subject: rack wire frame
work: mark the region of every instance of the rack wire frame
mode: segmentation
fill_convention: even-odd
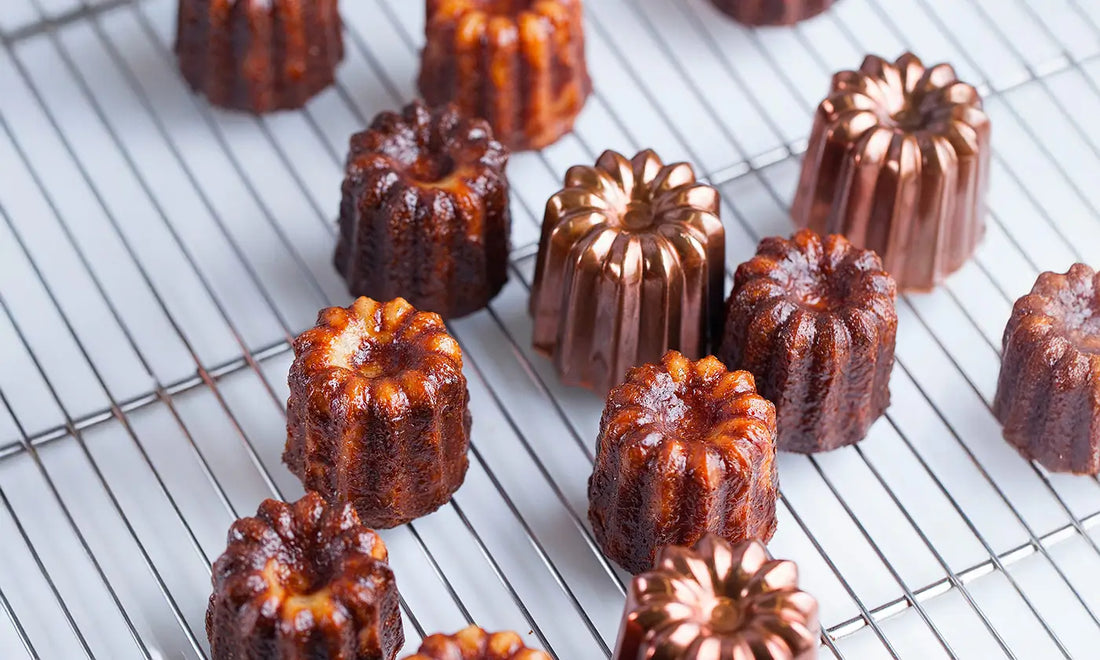
[[[823,655],[839,657],[1084,657],[1100,639],[1098,481],[1052,475],[1008,453],[991,431],[988,407],[1006,311],[1038,273],[1100,256],[1100,201],[1085,174],[1100,161],[1100,133],[1085,119],[1100,106],[1100,5],[1082,1],[924,0],[846,0],[817,20],[783,31],[748,31],[720,21],[704,0],[592,0],[588,4],[589,55],[598,89],[575,133],[547,151],[513,158],[516,235],[511,284],[487,311],[451,324],[468,357],[476,422],[470,481],[444,511],[385,535],[401,582],[409,648],[426,633],[475,621],[530,631],[535,643],[564,658],[609,656],[627,577],[601,557],[585,524],[583,497],[599,401],[561,387],[529,349],[524,308],[542,203],[568,164],[591,161],[607,145],[627,151],[653,145],[666,157],[692,160],[723,193],[732,264],[763,235],[788,232],[783,216],[814,105],[831,71],[855,66],[861,53],[914,49],[928,58],[950,60],[983,91],[995,123],[995,174],[989,237],[973,263],[933,295],[903,297],[894,407],[861,446],[819,457],[783,457],[781,527],[772,551],[798,560],[824,607]],[[226,522],[253,509],[260,496],[294,498],[299,489],[277,464],[289,340],[313,320],[306,310],[346,299],[317,245],[329,239],[344,139],[375,112],[411,99],[422,9],[402,0],[368,0],[345,8],[350,55],[336,87],[298,114],[262,119],[227,117],[186,94],[171,75],[171,0],[16,0],[0,24],[0,430],[0,523],[10,566],[0,570],[0,649],[30,657],[206,657],[201,595]],[[144,257],[148,246],[121,200],[139,205],[174,254],[162,264]],[[215,429],[237,439],[232,457],[206,433]],[[93,215],[110,248],[88,236]],[[171,187],[150,164],[177,175]],[[752,63],[734,58],[734,37]],[[134,468],[118,472],[124,449]],[[105,267],[107,253],[126,265]]]

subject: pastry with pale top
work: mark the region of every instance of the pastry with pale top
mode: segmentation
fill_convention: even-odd
[[[501,632],[491,633],[472,625],[453,635],[435,634],[425,638],[417,654],[408,657],[404,660],[551,660],[550,656],[544,652],[527,648],[518,634],[514,632]]]

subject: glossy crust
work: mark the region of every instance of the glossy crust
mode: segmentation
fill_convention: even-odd
[[[697,182],[692,167],[684,162],[665,166],[654,152],[646,150],[629,160],[613,151],[603,152],[595,167],[575,166],[565,176],[565,189],[554,195],[547,203],[530,302],[534,325],[533,345],[538,351],[551,357],[563,382],[605,392],[621,380],[632,366],[659,360],[668,349],[676,349],[694,359],[706,354],[709,339],[721,323],[725,250],[724,228],[719,218],[719,195],[714,188]]]
[[[229,530],[227,551],[213,564],[213,591],[205,619],[213,660],[305,660],[322,657],[332,660],[392,660],[404,642],[398,592],[382,540],[371,530],[362,525],[351,506],[330,507],[316,493],[309,493],[293,505],[268,499],[260,505],[256,517],[239,519]]]
[[[1003,363],[994,405],[994,413],[1004,425],[1004,437],[1027,458],[1035,460],[1051,471],[1090,474],[1100,473],[1100,275],[1084,264],[1076,264],[1066,274],[1042,273],[1030,294],[1017,301],[1004,335]]]
[[[761,394],[775,403],[778,413],[778,449],[805,453],[835,449],[864,439],[872,423],[883,413],[890,403],[889,381],[894,361],[897,325],[895,281],[882,269],[881,259],[873,252],[856,248],[841,236],[821,237],[805,229],[789,240],[769,237],[761,243],[755,257],[737,269],[734,288],[728,302],[725,330],[718,356],[730,369],[743,369],[755,373]]]
[[[990,154],[990,123],[977,90],[958,80],[951,66],[943,63],[927,69],[916,56],[907,53],[893,63],[868,55],[859,71],[846,71],[834,75],[831,93],[818,108],[792,212],[796,224],[824,234],[845,234],[855,245],[876,251],[902,289],[929,290],[967,262],[985,233],[984,217]]]
[[[333,83],[336,68],[343,56],[342,25],[337,0],[179,0],[177,32],[175,50],[183,76],[193,89],[205,95],[213,105],[257,113],[302,107],[308,99]]]
[[[551,660],[550,656],[544,652],[526,648],[520,636],[514,632],[505,632],[489,633],[476,626],[470,626],[453,635],[436,634],[425,638],[417,654],[408,657],[404,660]]]
[[[433,106],[453,101],[467,114],[487,119],[500,140],[514,150],[542,149],[570,131],[592,88],[586,65],[582,0],[427,0],[426,46],[423,51],[419,87],[422,96]]]
[[[713,4],[722,11],[741,23],[753,26],[780,25],[790,25],[815,16],[825,11],[833,4],[834,0],[712,0]]]
[[[816,599],[798,588],[798,570],[794,562],[770,560],[763,545],[753,539],[733,546],[714,535],[708,535],[692,548],[673,546],[661,549],[654,569],[636,577],[631,584],[614,657],[618,660],[680,660],[688,658],[712,660],[811,660],[816,657],[821,630]]]
[[[418,101],[398,113],[385,112],[376,117],[368,130],[351,137],[340,215],[340,231],[334,262],[353,295],[364,295],[383,300],[404,296],[417,308],[438,313],[445,318],[460,317],[484,307],[506,283],[510,232],[509,187],[505,172],[508,154],[484,121],[462,117],[453,105],[430,110]]]
[[[317,326],[301,334],[294,342],[295,359],[289,373],[288,438],[283,460],[308,490],[316,491],[332,502],[351,502],[366,525],[389,529],[429,513],[446,503],[462,483],[468,464],[467,454],[471,424],[461,351],[437,314],[418,312],[402,298],[382,304],[363,296],[348,308],[333,307],[321,311]]]
[[[775,530],[778,480],[775,462],[776,417],[774,405],[757,394],[752,375],[744,371],[728,372],[714,356],[693,362],[672,350],[658,363],[632,369],[625,382],[611,391],[601,420],[594,471],[589,481],[589,517],[596,540],[606,555],[634,574],[651,569],[658,548],[665,545],[692,545],[710,531],[734,543],[749,538],[770,539]]]

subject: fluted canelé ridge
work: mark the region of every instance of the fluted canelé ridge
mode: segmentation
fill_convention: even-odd
[[[752,374],[742,371],[729,372],[714,356],[693,362],[672,350],[657,364],[648,364],[631,370],[626,381],[610,392],[601,420],[594,471],[589,481],[589,517],[596,540],[607,556],[634,574],[650,569],[661,545],[692,545],[709,532],[736,543],[751,538],[769,540],[776,529],[775,511],[778,482],[775,461],[776,418],[774,405],[757,394]]]
[[[425,638],[417,654],[408,657],[404,660],[551,660],[550,656],[544,652],[527,648],[518,634],[512,631],[491,633],[472,625],[452,635],[434,634]]]
[[[516,150],[544,148],[570,131],[592,88],[586,64],[582,0],[427,0],[426,41],[419,80],[420,93],[430,104],[455,103],[467,114],[487,119],[501,142]]]
[[[362,523],[349,505],[331,507],[317,494],[309,493],[293,505],[269,499],[261,504],[255,517],[241,518],[230,527],[226,552],[214,563],[212,574],[213,591],[205,619],[213,660],[306,660],[322,657],[332,660],[393,660],[404,641],[398,593],[383,541]]]
[[[212,104],[257,113],[301,107],[313,96],[333,83],[336,68],[343,56],[342,23],[337,0],[179,0],[177,32],[175,49],[183,76],[193,89],[205,95]]]
[[[510,232],[509,187],[505,172],[509,155],[484,121],[463,117],[453,105],[430,109],[416,101],[399,113],[383,112],[375,118],[368,130],[352,136],[342,191],[339,237],[333,262],[353,294],[385,300],[403,296],[418,308],[451,319],[482,309],[506,283]]]
[[[283,460],[308,490],[315,490],[331,502],[350,502],[367,525],[383,528],[394,527],[434,511],[447,502],[465,478],[471,421],[461,351],[437,314],[417,311],[401,298],[382,304],[363,296],[348,308],[333,307],[321,311],[317,326],[301,334],[294,342],[295,358],[289,373],[288,438]]]
[[[1003,362],[993,411],[1004,426],[1004,437],[1026,457],[1053,471],[1092,474],[1100,473],[1100,274],[1084,264],[1075,264],[1066,274],[1042,273],[1030,294],[1017,301],[1004,335]]]
[[[575,166],[566,173],[565,189],[552,196],[546,207],[530,304],[534,325],[533,346],[552,358],[563,382],[606,392],[635,365],[657,361],[669,349],[677,349],[693,359],[705,356],[709,339],[721,323],[725,250],[724,229],[719,217],[719,195],[715,189],[696,181],[692,167],[684,162],[665,166],[653,151],[645,150],[629,160],[613,151],[602,153],[595,166]]]
[[[868,55],[859,71],[845,71],[834,75],[831,93],[818,108],[791,214],[797,225],[825,234],[845,234],[856,246],[877,251],[902,290],[930,290],[968,261],[985,233],[985,198],[988,185],[990,149],[990,123],[976,88],[958,80],[952,66],[943,63],[927,69],[917,57],[907,52],[894,63]]]
[[[884,413],[890,402],[889,381],[894,361],[897,321],[895,284],[874,252],[856,248],[840,235],[823,237],[804,229],[790,239],[768,238],[761,242],[755,257],[738,268],[728,305],[724,335],[717,355],[730,368],[753,372],[762,395],[775,403],[778,413],[778,446],[781,450],[807,453],[833,449],[863,440],[873,422]]]
[[[816,599],[798,588],[798,567],[791,561],[770,560],[762,543],[752,540],[733,545],[714,535],[707,535],[692,548],[671,545],[660,550],[654,568],[634,578],[630,588],[614,656],[615,660],[811,660],[816,657],[821,630]]]
[[[817,15],[829,8],[835,0],[712,0],[713,4],[722,11],[741,23],[752,26],[779,25],[790,25]]]

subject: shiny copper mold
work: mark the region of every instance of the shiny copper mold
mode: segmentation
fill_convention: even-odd
[[[487,119],[499,140],[514,150],[544,148],[570,131],[592,88],[586,64],[582,0],[427,0],[426,45],[423,52],[419,84],[421,95],[433,105],[454,102],[467,114]]]
[[[339,236],[333,262],[353,295],[385,300],[401,296],[421,310],[438,313],[446,319],[461,317],[485,307],[506,283],[511,223],[508,182],[505,171],[509,155],[483,120],[464,117],[453,104],[432,109],[416,101],[399,112],[380,113],[367,130],[351,137],[340,210]]]
[[[471,418],[461,350],[436,313],[419,312],[401,298],[383,304],[362,296],[348,308],[334,307],[320,311],[317,325],[294,340],[295,358],[289,370],[287,441],[283,459],[290,471],[301,479],[305,489],[315,491],[334,503],[351,502],[364,522],[376,528],[391,528],[430,513],[446,503],[463,482],[467,467]]]
[[[268,499],[260,505],[256,516],[236,520],[228,533],[228,547],[212,568],[213,591],[205,619],[213,660],[301,660],[322,657],[332,660],[393,660],[404,642],[398,593],[384,543],[374,532],[363,525],[350,505],[330,507],[317,493],[308,493],[293,505]]]
[[[769,539],[775,531],[778,478],[775,461],[776,418],[774,405],[757,394],[752,374],[741,371],[730,372],[712,355],[694,363],[672,350],[658,363],[632,369],[626,381],[611,391],[601,420],[594,470],[589,482],[589,519],[597,542],[607,556],[635,575],[652,567],[657,550],[664,545],[691,545],[710,532],[734,542],[750,538]]]
[[[739,22],[750,26],[789,25],[811,18],[827,10],[836,0],[711,0],[716,7]]]
[[[336,69],[343,57],[342,24],[337,0],[179,0],[175,49],[183,77],[193,89],[204,94],[213,105],[257,113],[302,107],[307,100],[333,83]]]
[[[527,648],[518,634],[512,631],[491,633],[472,625],[453,635],[434,634],[425,638],[417,654],[408,657],[404,660],[551,660],[550,656],[544,652]]]
[[[565,176],[565,189],[554,195],[547,203],[530,303],[534,324],[533,347],[551,357],[563,382],[606,392],[635,365],[658,361],[668,349],[677,349],[693,359],[706,355],[709,337],[721,323],[725,250],[724,229],[719,218],[719,195],[715,189],[697,182],[692,167],[684,162],[667,166],[649,149],[629,160],[613,151],[602,153],[595,166],[574,166]]]
[[[1066,274],[1042,273],[1030,294],[1017,301],[1004,335],[1003,361],[994,407],[995,416],[1004,424],[1004,437],[1024,455],[1052,471],[1091,474],[1100,473],[1100,274],[1082,264],[1076,264]]]
[[[858,246],[880,253],[888,270],[904,290],[930,290],[969,260],[985,232],[984,216],[990,153],[990,123],[975,87],[959,81],[952,67],[943,63],[927,69],[917,57],[907,52],[894,63],[869,55],[858,71],[845,71],[834,75],[831,93],[818,108],[791,214],[797,225],[824,234],[842,233]]]
[[[835,449],[864,439],[872,423],[883,414],[890,402],[889,381],[894,361],[897,324],[895,284],[874,252],[853,247],[843,236],[823,237],[804,229],[791,239],[767,238],[760,245],[755,257],[737,269],[733,291],[728,301],[724,335],[717,356],[730,368],[753,372],[762,395],[775,403],[778,413],[778,446],[780,450],[806,453]]]
[[[798,571],[794,562],[770,560],[763,545],[754,540],[732,545],[710,534],[692,548],[673,546],[662,549],[653,570],[633,578],[613,660],[810,660],[817,657],[818,642],[821,632],[816,599],[798,588]]]

